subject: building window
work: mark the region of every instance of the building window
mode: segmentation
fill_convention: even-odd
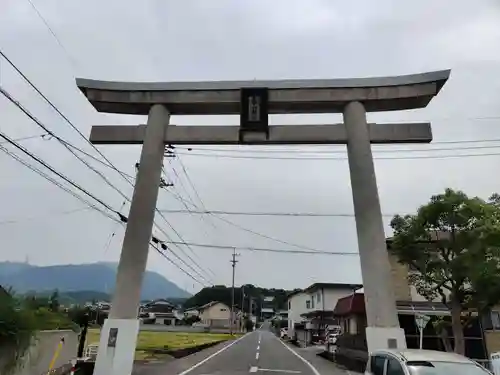
[[[306,301],[306,308],[309,309],[311,308],[311,301],[307,300],[309,301]]]
[[[314,308],[315,306],[315,296],[313,296],[315,295],[311,296],[311,308]]]
[[[227,309],[225,308],[221,308],[220,311],[227,311]]]
[[[288,309],[291,310],[291,301],[288,301]]]
[[[320,303],[321,303],[321,291],[319,291],[317,295],[317,302]]]

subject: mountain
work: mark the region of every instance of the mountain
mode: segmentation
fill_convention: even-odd
[[[36,266],[25,263],[7,262],[0,262],[0,285],[10,286],[18,293],[51,291],[57,289],[61,292],[89,291],[109,294],[113,292],[116,276],[117,264],[111,263],[76,264],[45,266]],[[191,295],[156,272],[146,270],[140,299],[149,300],[160,298],[189,298]]]

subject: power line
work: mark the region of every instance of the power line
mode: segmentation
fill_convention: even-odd
[[[34,166],[30,164],[15,154],[11,152],[3,146],[0,146],[0,150],[20,163],[24,166],[36,173],[51,183],[58,187],[62,190],[71,195],[83,203],[90,208],[95,210],[113,221],[120,222],[120,220],[116,219],[87,200],[70,189],[63,185],[58,181]],[[122,218],[122,216],[118,215]]]
[[[10,151],[3,146],[0,145],[0,150],[16,160],[28,168],[41,176],[50,182],[81,201],[89,207],[97,211],[106,217],[118,223],[123,224],[128,222],[128,218],[120,213],[111,209],[103,202],[96,198],[92,194],[88,195],[93,199],[104,205],[113,212],[118,214],[120,221],[97,207],[60,183],[39,169],[33,166]],[[4,138],[6,141],[22,151],[29,156],[34,159],[55,174],[67,182],[76,187],[71,181],[66,179],[65,176],[58,172],[45,162],[37,157],[8,137],[0,133],[0,137]],[[196,281],[200,282],[170,259],[167,259],[173,264]],[[167,246],[162,243],[162,247]],[[173,254],[176,254],[171,250]]]
[[[119,212],[87,190],[76,183],[63,174],[59,172],[52,167],[43,160],[33,154],[28,150],[10,138],[6,135],[0,131],[0,137],[25,154],[65,181],[86,195],[100,204],[107,209],[115,213],[119,214]]]
[[[94,172],[109,186],[114,190],[119,193],[122,197],[130,201],[130,199],[118,188],[107,179],[106,176],[92,166],[85,160],[75,153],[73,149],[68,146],[68,142],[62,139],[49,129],[37,118],[24,107],[20,102],[16,100],[4,89],[0,85],[0,92],[12,103],[19,109],[37,125],[45,131],[52,137],[59,141],[65,148],[87,167]]]
[[[290,217],[346,217],[353,218],[356,216],[352,213],[325,213],[303,212],[254,212],[234,211],[212,210],[203,211],[201,210],[185,210],[181,209],[177,210],[171,209],[161,209],[159,210],[165,213],[179,214],[190,213],[188,214],[212,215],[224,215],[247,216],[267,216]],[[382,214],[382,216],[387,217],[393,217],[397,214]]]
[[[340,255],[359,256],[359,253],[355,252],[346,252],[324,251],[319,250],[315,251],[298,250],[282,249],[277,249],[257,247],[240,246],[218,245],[207,244],[188,242],[187,243],[181,242],[166,242],[168,243],[180,245],[187,245],[197,247],[217,249],[231,250],[236,249],[249,251],[256,252],[268,252],[286,254],[293,254],[316,255]]]
[[[39,134],[41,135],[24,136],[26,137],[14,138],[12,139],[13,141],[18,142],[34,139],[39,138],[39,139],[43,139],[47,134]],[[0,144],[4,144],[9,143],[6,141],[0,141]]]
[[[45,18],[40,12],[31,0],[27,0],[38,16],[42,21],[50,33],[54,38],[59,46],[64,52],[73,65],[74,64],[74,60],[73,59],[58,37]]]
[[[126,181],[130,182],[98,148],[88,140],[86,136],[79,130],[77,126],[62,113],[57,106],[52,103],[32,82],[6,55],[0,48],[0,54],[19,75],[40,95],[50,107],[54,110],[75,130],[83,140],[91,146],[109,165],[113,169],[121,175]]]
[[[321,157],[307,156],[303,157],[285,156],[281,157],[275,156],[263,156],[255,155],[251,156],[243,155],[230,155],[210,153],[192,153],[194,152],[182,153],[178,152],[179,154],[184,155],[203,157],[234,159],[251,159],[256,160],[260,159],[269,160],[302,160],[300,161],[315,160],[317,161],[321,160],[344,161],[349,159],[346,157]],[[442,155],[426,155],[418,156],[396,157],[380,157],[374,156],[373,159],[378,160],[403,160],[426,159],[436,159],[461,158],[474,157],[495,156],[499,156],[500,153],[483,153],[479,154],[464,154]]]
[[[50,212],[42,215],[44,221],[47,217],[52,216],[57,216],[68,215],[81,212],[88,211],[90,207],[81,207],[74,209],[70,210],[66,210],[58,212]],[[29,221],[38,220],[42,219],[39,215],[38,217],[31,217],[9,220],[0,221],[0,225],[6,225],[22,223]],[[0,147],[0,149],[2,152],[3,150]]]
[[[190,274],[181,267],[174,262],[161,250],[152,242],[150,242],[150,246],[151,246],[163,257],[168,261],[175,266],[185,274],[196,282],[204,287],[207,285],[205,284]],[[162,245],[162,249],[166,250],[166,246],[164,249]]]
[[[131,203],[131,199],[119,189],[110,182],[101,172],[97,170],[75,153],[68,145],[69,143],[58,136],[48,128],[17,101],[5,90],[0,87],[0,92],[10,101],[15,105],[26,115],[33,121],[50,135],[55,138],[65,146],[74,156],[102,178],[106,183],[109,186],[119,193],[124,198]],[[133,185],[127,177],[119,170],[91,143],[84,136],[71,122],[50,100],[46,98],[42,92],[32,84],[30,80],[8,59],[1,50],[0,53],[9,63],[36,91],[40,95],[45,99],[47,103],[75,129],[94,149],[98,151],[101,156],[106,160],[110,167],[119,173],[129,184]],[[168,221],[161,212],[157,211],[163,219],[179,237],[182,241],[183,239],[175,229]],[[169,238],[167,234],[155,223],[153,224]],[[202,270],[204,269],[195,262],[194,263]],[[179,249],[183,252],[185,250]],[[191,260],[193,259],[188,256]]]
[[[343,147],[340,145],[304,145],[301,147],[307,147],[308,149],[300,149],[278,146],[281,149],[276,149],[275,146],[271,149],[262,149],[253,147],[231,148],[224,147],[210,148],[203,147],[197,148],[181,146],[175,146],[175,149],[186,151],[199,151],[203,152],[208,151],[221,152],[226,153],[230,152],[235,153],[248,153],[257,154],[261,153],[266,154],[288,154],[292,153],[305,154],[345,154],[347,150],[325,150],[324,147]],[[377,148],[374,153],[414,152],[428,152],[441,151],[466,150],[495,148],[499,148],[500,145],[486,146],[487,145],[479,146],[452,147],[442,148],[423,148],[399,149],[388,148],[384,144],[384,148],[379,150]],[[499,143],[500,139],[496,139],[461,140],[441,141],[433,142],[425,146],[441,145],[486,143]],[[314,150],[309,149],[310,147],[314,147]],[[377,146],[381,145],[373,145]]]

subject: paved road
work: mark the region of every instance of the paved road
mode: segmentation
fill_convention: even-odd
[[[272,333],[266,329],[261,329],[248,334],[239,339],[204,354],[200,353],[165,365],[142,370],[136,374],[145,375],[165,375],[169,374],[186,375],[238,375],[242,374],[249,375],[279,374],[316,375],[345,375],[349,372],[336,368],[334,364],[315,356],[312,352],[308,353],[294,349],[285,344]]]

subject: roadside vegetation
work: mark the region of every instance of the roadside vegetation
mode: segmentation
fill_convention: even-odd
[[[225,341],[235,337],[228,334],[202,333],[165,332],[147,331],[141,331],[138,336],[135,359],[140,360],[152,357],[161,357],[162,355],[169,354],[178,350],[192,348],[207,344],[213,344]],[[90,329],[87,334],[86,344],[99,344],[100,331],[97,329]]]
[[[0,374],[7,375],[15,370],[22,362],[30,347],[36,339],[37,332],[44,330],[67,329],[78,330],[78,326],[66,315],[59,311],[59,305],[56,291],[50,298],[40,299],[33,296],[16,296],[12,290],[6,290],[0,287]]]

